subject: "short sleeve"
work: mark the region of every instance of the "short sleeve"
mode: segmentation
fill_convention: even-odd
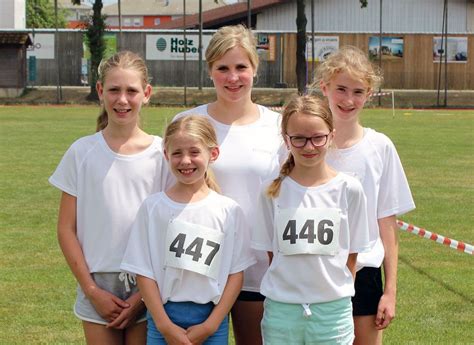
[[[234,241],[232,263],[231,262],[230,274],[240,272],[244,270],[248,267],[256,263],[256,260],[250,248],[250,231],[249,227],[242,210],[237,204],[233,209],[233,215],[232,219],[234,230]]]
[[[120,268],[123,271],[144,276],[154,280],[157,278],[154,276],[151,256],[149,234],[149,214],[146,199],[139,209],[135,220],[133,224],[124,255]]]
[[[260,192],[256,207],[255,206],[252,218],[254,222],[252,229],[251,246],[253,249],[272,252],[274,247],[272,246],[274,233],[274,213],[273,204],[271,198],[266,195],[266,189],[268,188],[268,184],[264,184]]]
[[[54,186],[59,189],[73,196],[77,197],[77,189],[78,173],[80,164],[81,164],[79,155],[74,143],[66,152],[60,162],[53,175],[49,178],[49,182]]]
[[[384,152],[384,162],[383,171],[380,183],[380,188],[377,209],[377,218],[379,219],[394,215],[400,215],[408,212],[414,209],[415,205],[412,196],[405,173],[395,147],[391,141],[387,138],[388,142],[386,144]]]

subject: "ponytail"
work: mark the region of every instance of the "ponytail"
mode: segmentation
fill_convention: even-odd
[[[204,176],[205,181],[208,187],[214,191],[218,193],[221,193],[221,191],[220,187],[217,182],[214,174],[211,168],[209,166]]]
[[[97,119],[96,131],[98,132],[104,129],[108,124],[108,115],[104,107]]]
[[[295,166],[295,163],[294,158],[291,152],[290,152],[288,157],[287,159],[282,166],[280,170],[279,176],[271,183],[266,192],[267,196],[274,198],[278,197],[280,190],[281,184],[283,180],[286,176],[288,176]]]

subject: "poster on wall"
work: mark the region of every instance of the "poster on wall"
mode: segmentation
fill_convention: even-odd
[[[258,34],[257,35],[257,50],[259,57],[262,61],[275,61],[276,36],[274,35],[260,33]]]
[[[175,35],[146,35],[146,60],[183,60],[185,47],[186,45],[186,60],[199,60],[199,35],[186,35],[186,43],[184,40],[184,36],[180,34]],[[205,58],[204,54],[209,44],[209,42],[212,36],[208,35],[202,35],[203,55],[203,61]]]
[[[306,47],[307,47],[306,51],[307,61],[310,62],[312,61],[312,48],[314,43],[314,50],[315,62],[320,62],[325,60],[329,54],[339,49],[339,36],[315,36],[313,41],[311,35],[309,35],[307,41]]]
[[[55,39],[54,34],[42,34],[38,33],[34,35],[30,34],[30,37],[33,43],[27,50],[27,56],[28,58],[32,56],[36,57],[36,59],[55,59]]]
[[[447,37],[447,56],[442,56],[442,62],[444,62],[446,57],[448,63],[467,63],[468,53],[467,47],[468,43],[467,37]],[[443,40],[443,46],[441,46],[442,37],[433,37],[433,61],[439,63],[442,52],[443,53],[445,47],[445,43]]]
[[[404,48],[404,42],[403,37],[387,37],[383,36],[382,39],[381,49],[382,55],[382,61],[399,61],[403,58]],[[369,58],[376,61],[379,57],[380,41],[380,36],[369,36]]]

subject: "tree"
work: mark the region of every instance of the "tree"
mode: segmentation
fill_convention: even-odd
[[[50,0],[26,0],[26,26],[29,28],[56,28],[54,3]],[[67,11],[59,8],[58,11],[58,28],[65,28],[67,23],[66,18]]]
[[[101,13],[103,6],[102,0],[95,0],[93,6],[93,12],[92,17],[86,24],[86,42],[89,48],[91,54],[90,69],[90,92],[86,99],[91,100],[98,100],[98,96],[96,88],[96,84],[98,79],[98,67],[104,55],[105,49],[105,43],[103,38],[106,27],[105,22],[105,16]],[[71,0],[74,5],[80,4],[80,0]]]
[[[297,85],[299,94],[304,94],[306,91],[306,76],[307,72],[306,59],[306,28],[307,20],[305,12],[305,0],[297,0],[297,16],[296,20],[297,32],[296,65]],[[368,0],[359,0],[362,9],[368,6]]]

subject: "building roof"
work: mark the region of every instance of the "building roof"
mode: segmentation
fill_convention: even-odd
[[[183,14],[183,0],[121,0],[121,14],[124,16],[142,15],[155,16],[178,16]],[[217,4],[215,0],[202,0],[203,11],[225,6],[225,1],[219,0]],[[118,4],[114,3],[103,7],[102,13],[109,16],[118,16]],[[194,14],[199,12],[199,0],[188,1],[186,3],[186,12],[190,14]]]
[[[26,46],[32,45],[32,42],[28,34],[29,33],[9,32],[0,32],[0,44],[11,44],[24,45],[28,45]]]
[[[214,26],[228,22],[240,18],[247,17],[248,7],[247,1],[208,10],[202,13],[203,23],[204,27]],[[267,8],[292,1],[290,0],[251,0],[251,9],[252,15]],[[182,29],[184,24],[182,16],[171,21],[162,23],[156,28],[161,29]],[[186,15],[186,28],[194,28],[199,26],[199,14]]]

